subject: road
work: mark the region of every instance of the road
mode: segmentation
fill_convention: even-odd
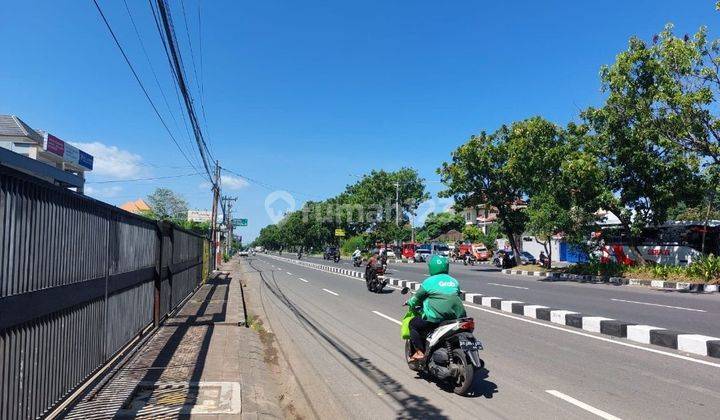
[[[720,293],[700,294],[677,291],[657,290],[644,287],[581,283],[565,281],[549,281],[539,277],[507,275],[490,265],[465,266],[461,264],[451,264],[451,274],[459,280],[463,289],[472,293],[480,293],[487,296],[494,296],[561,309],[565,309],[589,315],[601,316],[634,323],[650,325],[668,329],[720,337]],[[421,282],[427,277],[427,266],[423,263],[414,264],[390,263],[388,276],[402,279]],[[325,261],[321,258],[309,257],[306,260],[332,265],[336,263]],[[344,259],[338,263],[352,269],[351,261]],[[365,268],[354,268],[363,272]]]
[[[403,361],[403,344],[396,321],[405,313],[402,304],[406,298],[390,287],[385,294],[369,294],[361,280],[304,267],[265,256],[247,258],[248,263],[261,274],[264,282],[262,296],[270,327],[278,339],[318,417],[329,418],[599,418],[715,418],[720,408],[720,392],[717,388],[720,363],[708,358],[681,358],[678,353],[641,345],[627,346],[597,335],[467,304],[469,315],[476,319],[476,334],[486,346],[483,355],[488,369],[477,376],[471,397],[460,397],[416,376]]]

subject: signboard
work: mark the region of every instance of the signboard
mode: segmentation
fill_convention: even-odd
[[[93,170],[93,156],[67,143],[51,134],[48,133],[45,142],[45,150],[60,157],[65,161],[85,168],[89,170]]]
[[[233,226],[248,226],[248,219],[244,218],[239,218],[241,219],[233,219],[232,222]]]
[[[345,231],[342,229],[336,229],[335,232],[335,236],[340,237],[344,237],[345,235]]]

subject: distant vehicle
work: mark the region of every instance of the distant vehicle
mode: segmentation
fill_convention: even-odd
[[[383,248],[379,251],[381,255],[384,252],[387,258],[391,258],[395,259],[396,258],[396,254],[395,253],[392,249],[388,248],[387,249]]]
[[[256,246],[254,249],[254,251],[259,253],[263,253],[265,252],[265,248],[261,246]]]
[[[249,251],[247,250],[240,250],[238,253],[239,256],[244,257],[245,257],[249,256]]]
[[[448,245],[440,243],[441,244],[431,244],[431,253],[437,255],[439,255],[445,257],[449,257],[450,255],[450,248]]]
[[[418,244],[414,243],[404,243],[402,246],[401,253],[402,257],[408,259],[413,259],[415,254],[415,252],[418,246]]]
[[[513,251],[498,251],[495,255],[493,259],[493,264],[497,267],[502,267],[502,255],[507,254],[508,257],[512,266],[515,266],[514,255]],[[520,251],[520,260],[521,264],[525,265],[532,264],[537,264],[537,260],[533,255],[526,251]]]
[[[324,254],[323,255],[323,259],[328,260],[334,260],[337,254],[339,257],[339,251],[337,247],[333,246],[328,246],[325,250]]]
[[[426,262],[432,254],[431,255],[431,250],[428,248],[417,248],[414,254],[413,259],[415,262]]]

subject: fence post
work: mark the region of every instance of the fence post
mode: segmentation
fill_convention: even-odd
[[[164,222],[158,221],[156,224],[159,239],[157,245],[158,248],[156,262],[156,269],[154,283],[153,319],[155,328],[159,327],[161,318],[161,294],[162,280],[164,261],[163,255],[164,253],[164,230],[165,232]]]

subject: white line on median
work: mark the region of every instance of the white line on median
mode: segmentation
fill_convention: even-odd
[[[525,287],[515,286],[502,284],[494,283],[487,283],[488,285],[492,285],[504,287],[520,289],[529,290],[529,288]]]
[[[323,288],[322,290],[333,295],[338,296],[339,296],[339,294],[330,290],[326,289]]]
[[[373,313],[386,319],[399,325],[401,325],[403,324],[399,321],[391,317],[377,311],[372,311]]]
[[[621,419],[606,412],[591,406],[585,403],[560,392],[555,390],[546,390],[546,392],[569,403],[574,405],[585,410],[602,418],[608,420],[619,420]]]
[[[682,310],[705,313],[707,311],[703,310],[702,310],[684,307],[672,306],[652,303],[633,301],[630,300],[616,299],[613,298],[612,301],[631,303],[639,304],[643,305],[663,307]]]
[[[308,283],[308,281],[302,278],[299,278],[299,280],[304,281],[302,282]]]

